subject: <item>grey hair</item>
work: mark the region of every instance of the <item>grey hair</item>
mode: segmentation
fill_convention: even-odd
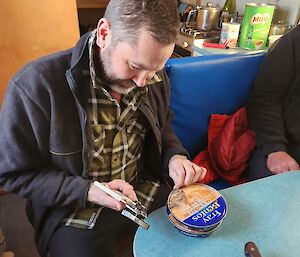
[[[115,44],[121,41],[126,41],[130,43],[136,43],[142,30],[146,30],[155,39],[160,43],[165,45],[174,43],[178,35],[179,27],[180,24],[178,11],[177,0],[110,0],[105,12],[104,17],[109,21],[112,32],[112,43]]]

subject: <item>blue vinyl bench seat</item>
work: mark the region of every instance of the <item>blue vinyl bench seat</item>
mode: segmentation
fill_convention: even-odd
[[[206,147],[209,120],[211,114],[232,114],[245,105],[257,73],[265,54],[264,52],[244,55],[217,55],[177,58],[169,59],[166,64],[166,68],[171,84],[171,100],[170,107],[174,114],[173,123],[173,128],[177,136],[193,158],[202,150]],[[226,181],[220,181],[213,184],[218,189],[223,188],[229,185]]]

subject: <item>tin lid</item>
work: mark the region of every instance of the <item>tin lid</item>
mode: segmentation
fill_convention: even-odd
[[[189,227],[196,228],[203,228],[212,227],[219,223],[223,220],[226,215],[227,211],[227,206],[226,202],[224,198],[218,191],[211,187],[206,185],[197,183],[178,189],[172,191],[169,195],[167,203],[169,209],[174,218],[185,225]]]
[[[260,3],[246,3],[246,6],[259,7],[276,8],[275,7],[275,6],[270,4]]]
[[[174,218],[169,209],[167,205],[166,208],[168,216],[168,217],[171,223],[179,230],[185,234],[189,235],[190,236],[205,236],[209,234],[219,227],[221,225],[222,221],[215,225],[216,226],[211,227],[208,229],[199,229],[190,227],[180,222],[176,219]]]

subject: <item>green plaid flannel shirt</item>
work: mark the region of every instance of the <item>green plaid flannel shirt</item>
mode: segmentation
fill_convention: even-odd
[[[125,95],[119,103],[112,97],[97,75],[94,66],[94,49],[96,34],[94,30],[88,42],[89,56],[89,71],[85,71],[85,86],[88,90],[88,108],[87,112],[91,121],[93,141],[93,156],[87,178],[93,181],[108,182],[115,179],[122,179],[130,183],[134,183],[137,196],[139,200],[148,208],[153,200],[158,189],[159,185],[159,181],[136,181],[138,173],[143,167],[141,161],[144,140],[148,127],[147,121],[138,108],[142,98],[148,91],[148,86],[160,80],[157,75],[142,88],[135,87]],[[62,222],[66,225],[88,229],[92,229],[103,207],[92,204],[88,204],[87,209],[77,210]]]

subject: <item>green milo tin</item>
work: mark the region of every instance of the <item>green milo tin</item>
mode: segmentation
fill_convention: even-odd
[[[274,12],[275,6],[271,5],[251,3],[247,3],[245,8],[243,21],[241,31],[239,38],[239,46],[243,48],[254,50],[257,49],[261,49],[265,48]]]

